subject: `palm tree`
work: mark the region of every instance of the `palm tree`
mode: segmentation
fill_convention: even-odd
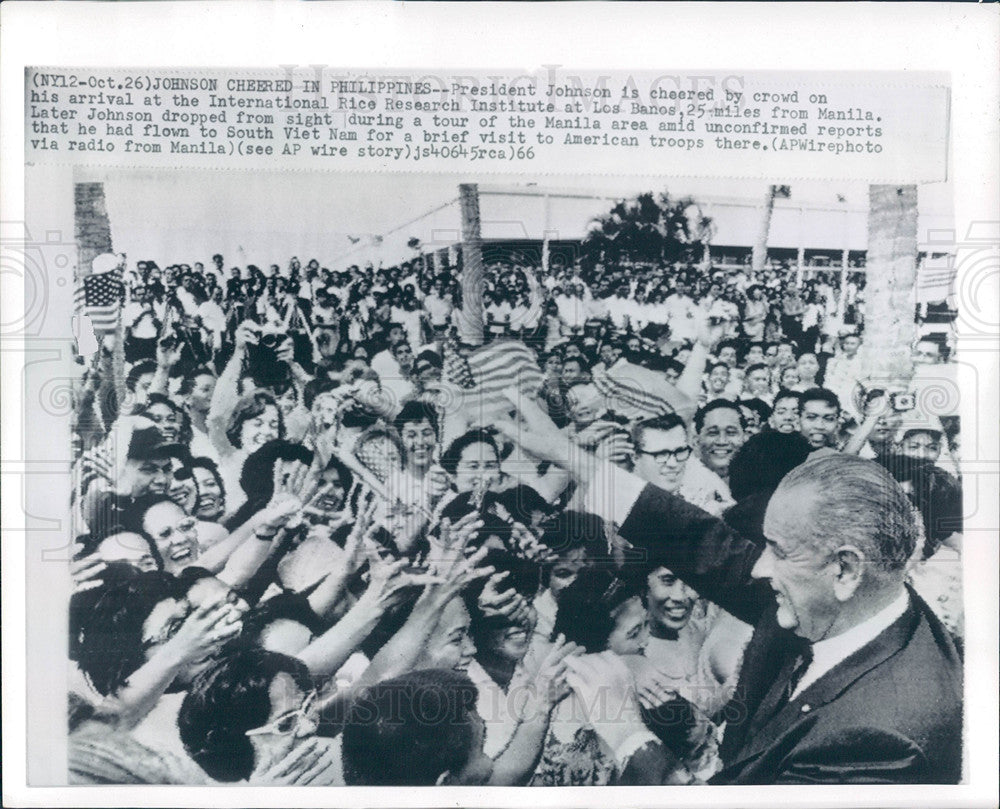
[[[644,192],[632,198],[617,202],[608,214],[600,216],[591,221],[582,246],[584,257],[591,262],[622,262],[656,264],[667,262],[692,262],[701,260],[712,232],[712,220],[704,215],[699,205],[691,196],[673,200],[666,191],[656,195],[652,192]]]
[[[914,290],[917,268],[917,186],[872,185],[869,189],[868,247],[866,260],[865,321],[863,356],[864,375],[887,384],[891,382],[907,383],[913,375],[911,348],[916,332],[914,317]]]
[[[769,234],[775,198],[790,198],[790,190],[789,186],[770,185],[765,195],[757,238],[753,246],[751,260],[752,269],[757,272],[763,269],[766,263]]]

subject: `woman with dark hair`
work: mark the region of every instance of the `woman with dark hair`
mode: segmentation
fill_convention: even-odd
[[[247,456],[243,464],[239,480],[240,489],[244,496],[244,502],[234,514],[225,520],[225,525],[231,532],[243,525],[268,504],[275,494],[275,471],[279,464],[282,468],[282,475],[300,474],[302,470],[310,468],[314,456],[312,452],[300,444],[293,443],[282,439],[277,439],[260,446]]]
[[[323,785],[331,783],[335,762],[327,742],[315,737],[316,724],[313,683],[304,664],[295,658],[253,647],[233,651],[198,678],[182,703],[177,724],[185,750],[212,779],[228,783],[243,781],[273,785]]]
[[[440,462],[445,471],[452,477],[458,492],[475,492],[481,496],[487,491],[499,489],[502,477],[500,451],[495,434],[490,430],[476,429],[469,431],[455,439],[443,453]]]
[[[493,761],[483,752],[484,724],[476,709],[477,689],[464,673],[442,668],[417,671],[375,684],[356,699],[350,711],[343,735],[344,780],[348,786],[431,786],[445,784],[485,784],[493,770]]]
[[[161,393],[149,392],[145,405],[138,410],[136,415],[144,416],[154,422],[162,435],[165,442],[169,444],[181,444],[188,448],[193,435],[190,418],[184,409],[175,404],[171,399]]]
[[[123,728],[135,727],[154,708],[162,695],[177,681],[186,681],[198,671],[200,666],[240,631],[239,614],[226,602],[206,599],[195,605],[187,596],[187,585],[164,573],[138,573],[121,570],[112,563],[104,573],[104,583],[99,589],[79,593],[71,602],[71,653],[90,687],[97,693],[101,713],[110,716]]]
[[[649,637],[646,612],[641,593],[635,584],[610,570],[598,568],[583,568],[560,595],[553,633],[561,633],[569,641],[583,648],[588,655],[609,651],[618,656],[641,655]],[[532,784],[545,786],[604,785],[615,783],[618,770],[614,752],[601,742],[599,734],[593,727],[581,725],[578,704],[572,699],[562,705],[554,717],[543,755]]]

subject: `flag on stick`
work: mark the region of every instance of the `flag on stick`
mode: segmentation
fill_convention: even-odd
[[[124,300],[124,286],[120,267],[105,272],[84,277],[77,287],[74,302],[76,312],[89,317],[94,329],[95,334],[100,335],[111,333],[117,330]]]

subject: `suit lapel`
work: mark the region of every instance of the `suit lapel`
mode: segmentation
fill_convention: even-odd
[[[794,665],[794,657],[784,667],[752,718],[742,747],[731,762],[727,762],[726,769],[738,768],[776,744],[800,722],[811,722],[817,709],[835,699],[861,677],[901,650],[910,639],[920,617],[911,598],[907,611],[902,616],[868,644],[855,652],[802,691],[798,696],[779,707]],[[804,712],[803,706],[810,706]]]

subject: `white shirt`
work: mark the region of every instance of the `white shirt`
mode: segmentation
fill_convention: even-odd
[[[814,682],[878,636],[904,614],[909,604],[909,597],[906,590],[902,589],[898,597],[886,607],[874,615],[839,635],[816,642],[812,645],[813,659],[803,675],[791,697],[795,698]]]

